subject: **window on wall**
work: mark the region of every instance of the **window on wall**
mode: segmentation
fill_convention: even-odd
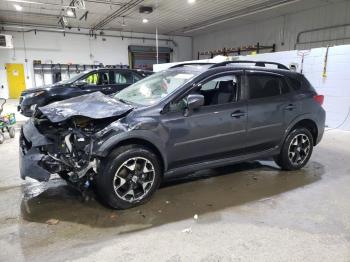
[[[281,95],[289,92],[289,88],[288,87],[281,77],[275,75],[261,74],[251,74],[253,75],[248,75],[249,93],[249,97],[250,99],[254,99],[270,97]]]

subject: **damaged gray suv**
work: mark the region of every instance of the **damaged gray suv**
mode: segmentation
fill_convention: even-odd
[[[296,170],[302,168],[309,160],[314,146],[320,142],[324,131],[325,121],[325,112],[322,107],[323,95],[318,95],[304,76],[288,70],[285,66],[276,63],[240,61],[216,64],[181,64],[143,79],[113,96],[107,96],[98,92],[54,103],[38,108],[34,116],[22,128],[20,142],[20,170],[22,178],[30,177],[40,181],[48,181],[51,174],[58,174],[64,179],[82,189],[92,185],[102,200],[112,208],[125,209],[146,202],[156,190],[163,178],[175,175],[183,175],[202,169],[213,168],[243,161],[273,158],[283,170]]]

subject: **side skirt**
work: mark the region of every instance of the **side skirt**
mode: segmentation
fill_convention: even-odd
[[[205,169],[214,168],[228,165],[241,162],[252,160],[262,159],[271,157],[280,153],[280,147],[274,147],[274,148],[259,152],[243,155],[228,158],[213,160],[197,163],[176,168],[168,170],[164,175],[166,178],[170,177],[188,174],[197,171]]]

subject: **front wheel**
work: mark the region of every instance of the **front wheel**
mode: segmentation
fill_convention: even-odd
[[[305,128],[297,128],[292,130],[286,138],[279,155],[275,157],[276,164],[280,166],[284,170],[296,170],[300,169],[306,165],[310,158],[313,150],[313,137],[309,130]]]
[[[127,146],[123,146],[113,151],[105,160],[101,162],[101,171],[96,178],[97,193],[105,203],[114,208],[119,209],[125,209],[137,206],[149,200],[160,184],[161,176],[161,167],[157,156],[149,149],[136,145],[131,145]]]

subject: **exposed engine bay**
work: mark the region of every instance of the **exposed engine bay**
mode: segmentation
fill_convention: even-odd
[[[93,180],[98,171],[100,159],[93,154],[94,143],[99,139],[104,129],[126,115],[131,111],[131,107],[113,99],[100,93],[96,93],[80,97],[80,103],[76,106],[77,108],[72,107],[72,103],[75,98],[55,103],[39,109],[36,113],[34,117],[24,124],[22,128],[20,142],[20,150],[21,160],[20,169],[22,178],[31,177],[40,181],[48,181],[51,174],[58,174],[67,181],[80,186],[88,185],[89,181]],[[82,117],[79,111],[83,108],[84,113]],[[68,104],[70,110],[65,110]]]

